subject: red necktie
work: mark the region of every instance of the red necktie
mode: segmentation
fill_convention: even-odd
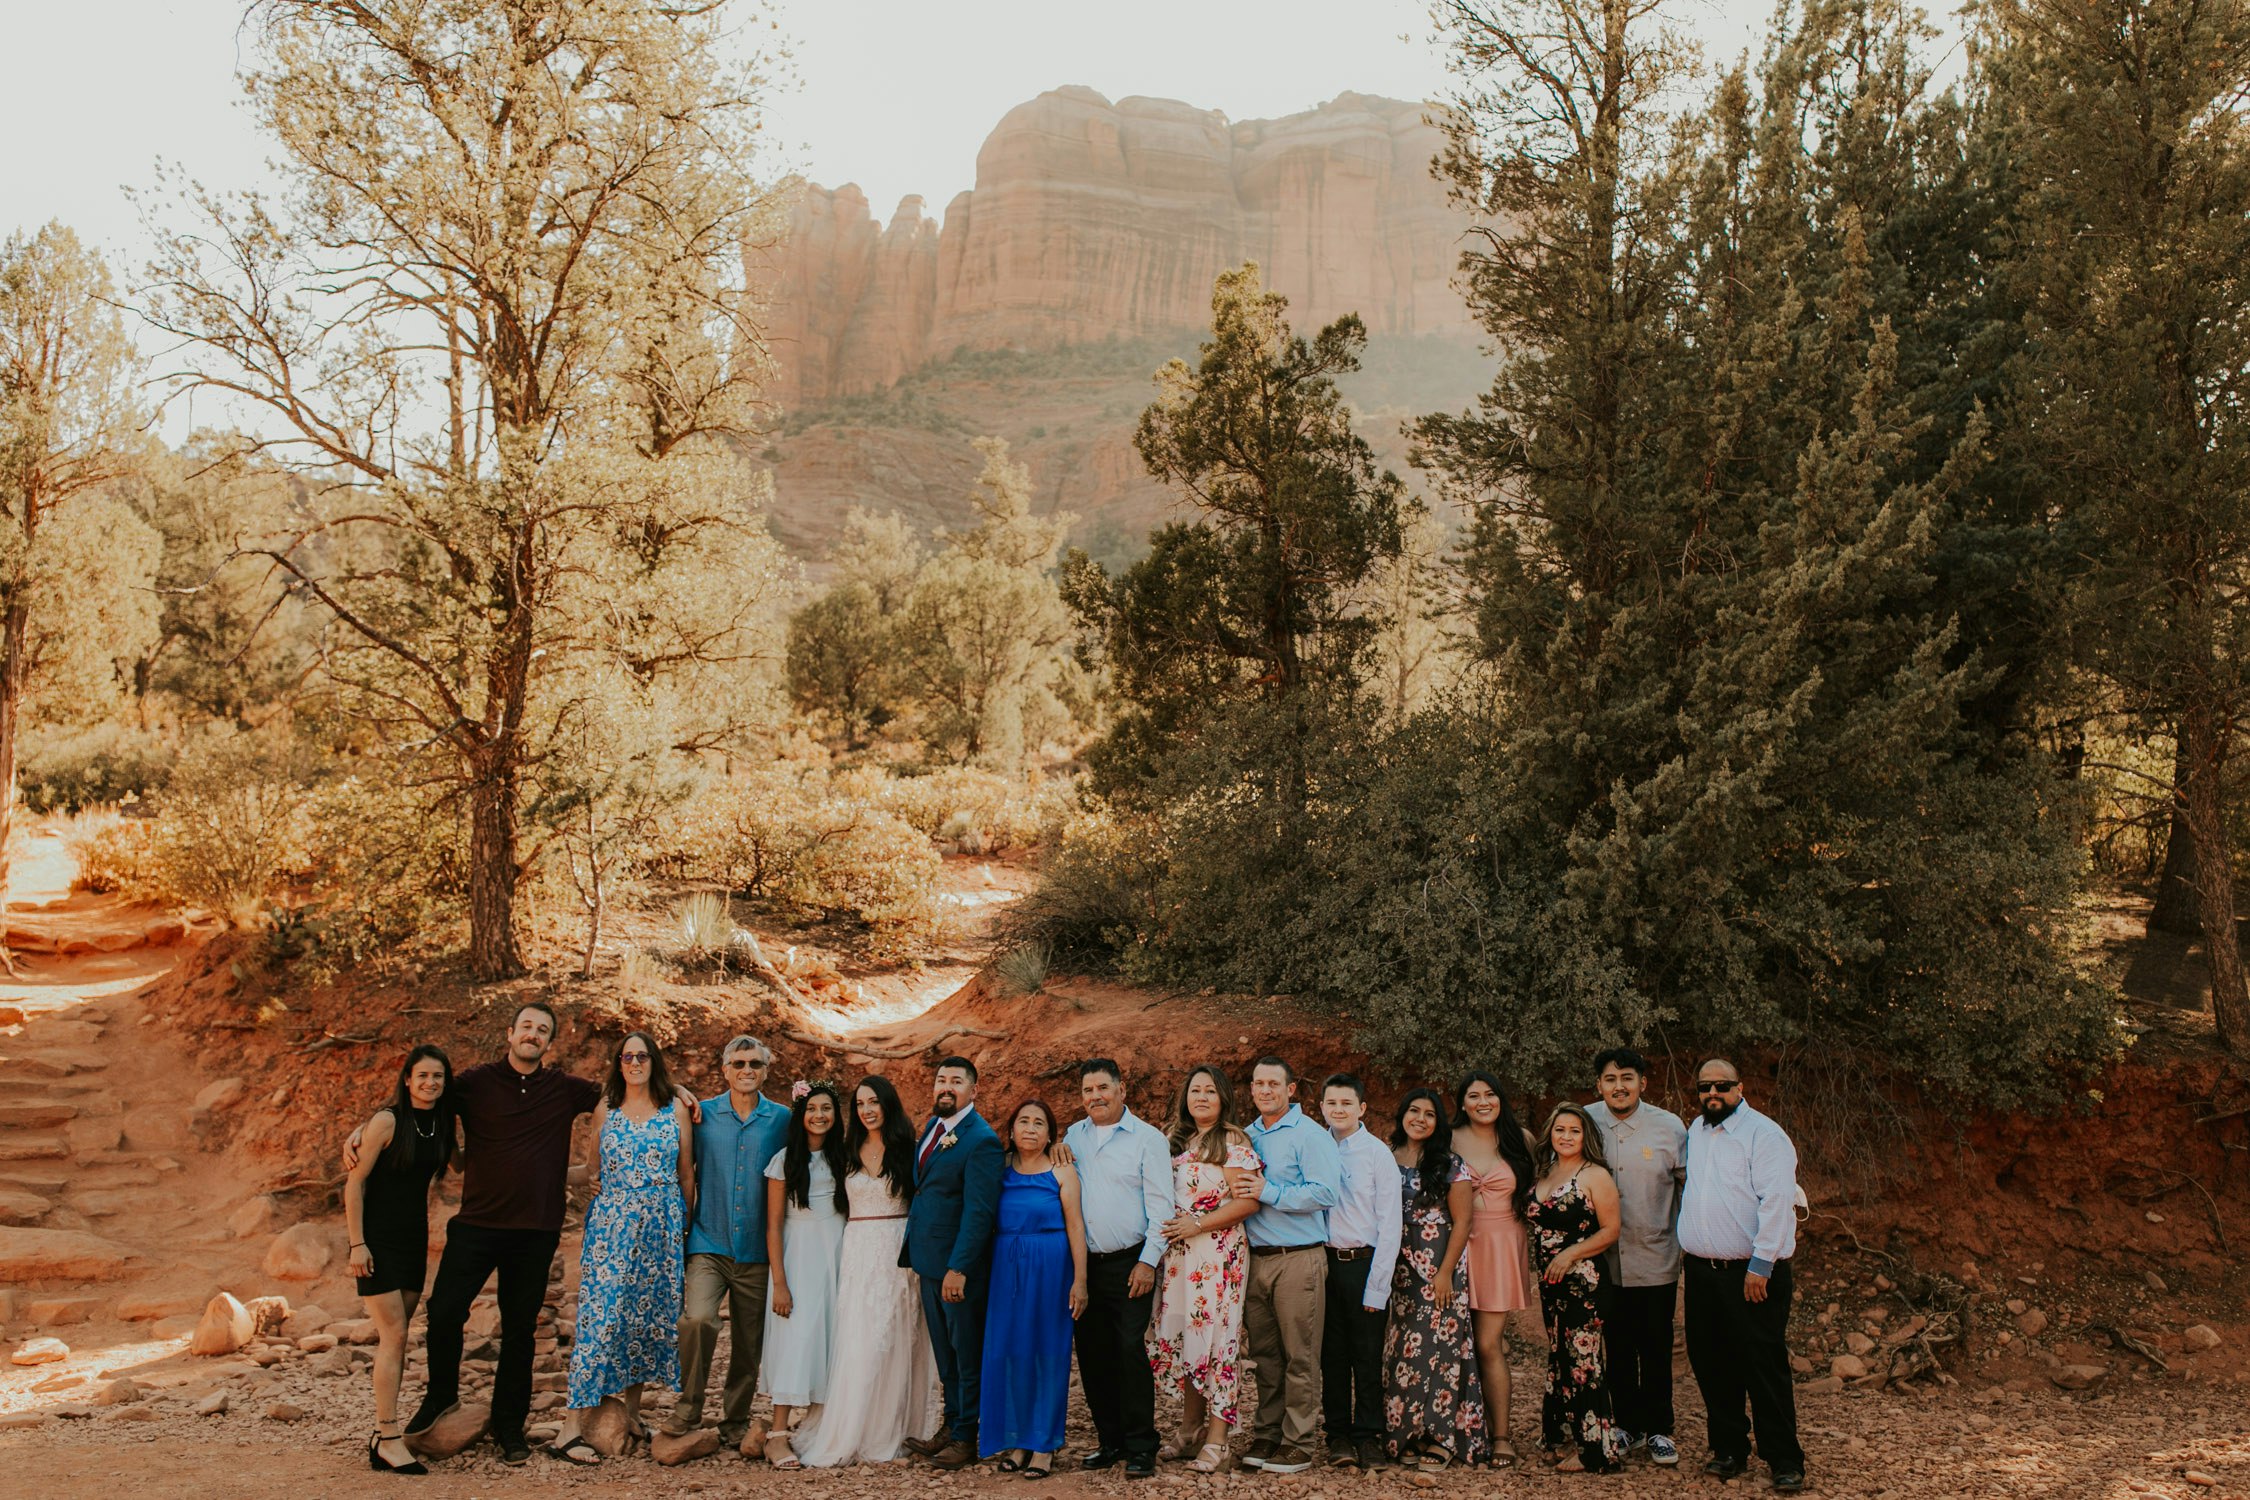
[[[943,1120],[933,1120],[926,1140],[917,1158],[917,1172],[925,1171],[943,1134]]]

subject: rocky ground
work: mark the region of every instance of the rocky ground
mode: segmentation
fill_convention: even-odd
[[[176,922],[68,892],[68,862],[44,843],[19,860],[10,929],[41,934],[21,977],[0,983],[0,1455],[12,1492],[49,1498],[326,1495],[393,1483],[365,1469],[370,1352],[320,1168],[269,1148],[286,1121],[326,1138],[350,1122],[336,1111],[348,1068],[320,1070],[355,1041],[337,1020],[227,1030],[154,984],[184,952]],[[1873,1220],[1824,1212],[1807,1226],[1795,1328],[1804,1436],[1819,1493],[1899,1500],[1958,1495],[2250,1495],[2250,1331],[2226,1224],[2242,1237],[2235,1195],[2219,1175],[2207,1229],[2183,1182],[2106,1209],[2055,1177],[2039,1197],[1992,1198],[1989,1179],[1971,1182],[1986,1209],[1970,1215],[1930,1177],[1915,1196],[1933,1220],[1959,1231],[1863,1244]],[[1166,998],[1076,981],[1052,996],[1011,998],[969,990],[915,1018],[893,1013],[909,996],[852,996],[851,1014],[804,1013],[832,1036],[824,1055],[840,1065],[907,1055],[968,1025],[1001,1037],[1018,1075],[995,1082],[1062,1095],[1062,1061],[1104,1042],[1154,1072],[1190,1057],[1250,1048],[1283,1024],[1308,1062],[1344,1044],[1263,1002]],[[981,1471],[950,1477],[908,1466],[782,1475],[724,1452],[669,1471],[633,1454],[584,1472],[541,1457],[517,1472],[480,1444],[444,1462],[421,1490],[437,1496],[517,1496],[605,1487],[664,1495],[804,1489],[827,1495],[1013,1491],[1016,1477]],[[1701,1415],[1682,1362],[1684,1466],[1599,1480],[1549,1474],[1233,1476],[1203,1481],[1169,1468],[1148,1493],[1276,1491],[1303,1500],[1436,1492],[1720,1494],[1699,1472]],[[552,1420],[562,1401],[575,1254],[568,1243],[540,1338],[535,1421]],[[470,1399],[490,1381],[490,1304],[471,1319]],[[1525,1442],[1540,1357],[1528,1342],[1518,1351],[1517,1434]],[[1068,1471],[1046,1487],[1080,1494],[1120,1490],[1124,1479]],[[2053,1134],[2007,1167],[2019,1181],[2060,1150]],[[1071,1452],[1091,1446],[1082,1411],[1074,1407]],[[2042,1213],[2077,1228],[2035,1239]],[[799,1066],[819,1066],[825,1049],[805,1044]],[[407,1379],[409,1404],[421,1388],[419,1356]]]

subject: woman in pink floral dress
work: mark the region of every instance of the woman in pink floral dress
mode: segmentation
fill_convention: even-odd
[[[1181,1086],[1169,1135],[1173,1155],[1175,1216],[1162,1226],[1169,1245],[1148,1337],[1149,1356],[1157,1381],[1182,1389],[1185,1425],[1179,1436],[1159,1449],[1159,1458],[1179,1458],[1194,1452],[1191,1469],[1216,1474],[1232,1465],[1227,1433],[1237,1422],[1240,1343],[1248,1264],[1247,1238],[1241,1222],[1258,1208],[1254,1191],[1230,1194],[1230,1181],[1239,1185],[1260,1173],[1260,1162],[1245,1132],[1235,1127],[1232,1088],[1222,1069],[1208,1065],[1193,1069]]]

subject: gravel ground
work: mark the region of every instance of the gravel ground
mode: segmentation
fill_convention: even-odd
[[[1869,1500],[1925,1500],[1926,1496],[2250,1496],[2250,1403],[2239,1385],[2216,1386],[2173,1376],[2121,1376],[2104,1391],[2073,1394],[2027,1374],[2003,1384],[1806,1395],[1799,1406],[1814,1491]],[[0,1453],[11,1492],[44,1500],[241,1496],[243,1500],[385,1492],[407,1482],[371,1474],[360,1452],[370,1423],[364,1350],[285,1353],[265,1368],[239,1355],[225,1361],[174,1356],[102,1373],[0,1417]],[[669,1471],[634,1455],[581,1471],[537,1455],[526,1470],[509,1470],[479,1444],[410,1487],[433,1498],[559,1495],[599,1488],[613,1494],[773,1494],[908,1497],[936,1493],[1019,1494],[1022,1479],[978,1468],[951,1477],[911,1463],[783,1474],[726,1453]],[[1525,1496],[1750,1494],[1768,1488],[1763,1472],[1723,1487],[1699,1473],[1701,1410],[1683,1367],[1680,1382],[1684,1463],[1668,1473],[1637,1461],[1625,1474],[1609,1477],[1453,1472],[1428,1483],[1391,1470],[1377,1475],[1319,1469],[1290,1479],[1243,1473],[1204,1480],[1168,1464],[1152,1483],[1073,1472],[1069,1455],[1045,1489],[1063,1494],[1235,1495],[1264,1491],[1310,1500],[1406,1493]],[[1520,1363],[1517,1395],[1518,1446],[1527,1448],[1528,1398],[1540,1375]],[[1069,1454],[1092,1445],[1083,1407],[1073,1398]],[[472,1361],[465,1381],[471,1400],[489,1379],[489,1366]],[[203,1417],[193,1407],[224,1392],[229,1409]],[[135,1389],[113,1389],[101,1383],[103,1373],[131,1380]]]

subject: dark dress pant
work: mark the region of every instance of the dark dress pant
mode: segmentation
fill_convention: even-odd
[[[1764,1301],[1752,1303],[1743,1296],[1748,1261],[1717,1261],[1690,1255],[1686,1262],[1686,1339],[1691,1367],[1706,1404],[1710,1453],[1718,1457],[1749,1461],[1754,1423],[1757,1454],[1777,1472],[1803,1471],[1804,1455],[1798,1439],[1792,1374],[1788,1362],[1786,1331],[1793,1295],[1793,1272],[1787,1260],[1776,1264]]]
[[[1129,1280],[1141,1254],[1138,1249],[1088,1255],[1088,1305],[1074,1329],[1081,1384],[1100,1448],[1153,1459],[1158,1446],[1155,1381],[1146,1350],[1146,1334],[1153,1315],[1154,1290],[1137,1298],[1128,1294]]]

